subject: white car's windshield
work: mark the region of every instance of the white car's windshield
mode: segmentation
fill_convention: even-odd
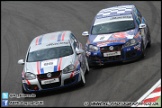
[[[135,27],[135,26],[133,19],[132,21],[124,21],[112,22],[108,23],[100,24],[93,26],[91,33],[93,35],[103,34],[107,34],[111,33],[124,31],[132,29],[136,28]]]
[[[61,47],[57,47],[51,48],[40,50],[35,51],[31,52],[30,51],[27,58],[27,62],[33,62],[45,60],[57,58],[68,56],[73,54],[73,50],[72,50],[71,46],[63,46]]]

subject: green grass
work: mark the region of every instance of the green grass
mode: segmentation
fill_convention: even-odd
[[[161,97],[159,97],[159,99],[155,102],[158,102],[158,105],[153,105],[149,107],[161,107]]]

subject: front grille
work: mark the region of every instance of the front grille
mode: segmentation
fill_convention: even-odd
[[[102,47],[100,47],[101,54],[102,53],[107,52],[120,51],[121,51],[122,47],[122,45],[121,45],[112,46],[115,48],[112,50],[109,49],[110,46]]]
[[[37,78],[41,80],[49,79],[54,78],[59,77],[61,73],[61,71],[56,71],[58,72],[51,72],[52,76],[49,78],[47,76],[48,73],[45,74],[41,74],[37,75]]]
[[[61,85],[61,82],[56,82],[58,83],[47,84],[45,85],[41,85],[42,89],[47,89],[57,87]]]
[[[122,56],[120,55],[118,55],[116,56],[104,57],[103,60],[106,61],[110,61],[121,60],[122,58]]]
[[[103,57],[103,61],[110,61],[121,60],[122,58],[122,52],[123,54],[122,49],[122,45],[115,45],[114,47],[113,45],[113,50],[110,50],[109,47],[111,46],[101,47],[100,49],[102,56],[103,54],[103,53],[117,51],[121,51],[121,55],[112,56],[108,57]]]

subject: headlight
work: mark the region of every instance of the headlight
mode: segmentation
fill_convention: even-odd
[[[25,79],[30,80],[37,78],[35,77],[37,76],[29,72],[26,72],[25,75]]]
[[[124,45],[124,47],[132,46],[137,44],[138,43],[136,39],[131,39],[127,41]]]
[[[75,66],[71,64],[71,65],[68,66],[63,69],[63,74],[69,73],[75,70]]]
[[[91,50],[93,52],[94,51],[98,51],[98,47],[97,47],[93,45],[89,45],[88,48],[88,49],[91,53]]]

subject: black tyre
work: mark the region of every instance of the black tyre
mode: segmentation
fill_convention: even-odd
[[[141,44],[141,49],[142,53],[141,58],[144,58],[146,53],[145,54],[145,50],[143,42]]]
[[[86,80],[84,83],[83,78],[81,73],[81,81],[79,83],[80,86],[85,86],[86,82]],[[82,69],[81,68],[82,73],[84,74]],[[84,77],[85,79],[85,74],[84,76],[83,74]]]
[[[86,74],[90,73],[89,72],[89,64],[87,58],[86,59]]]
[[[22,87],[22,92],[23,94],[27,94],[27,93],[24,89],[23,84]]]
[[[147,45],[147,47],[151,47],[151,37],[149,28],[148,27],[148,32],[147,37],[148,35],[148,41],[149,41]]]
[[[85,84],[82,79],[81,77],[81,82],[80,80],[79,85],[82,86],[80,87],[85,86]]]

